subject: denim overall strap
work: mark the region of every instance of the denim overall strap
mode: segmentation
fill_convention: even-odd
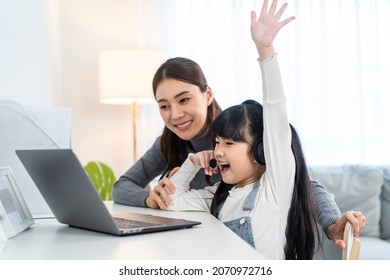
[[[253,247],[255,247],[252,231],[251,217],[247,216],[252,209],[253,209],[257,194],[260,188],[260,184],[258,181],[253,188],[244,201],[243,210],[247,212],[246,215],[240,218],[225,222],[224,224],[248,243]]]
[[[246,198],[244,202],[243,209],[245,211],[250,211],[253,209],[257,194],[260,187],[260,183],[258,182],[256,182],[251,191]]]

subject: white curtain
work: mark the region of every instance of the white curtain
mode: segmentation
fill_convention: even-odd
[[[323,0],[301,1],[290,1],[284,17],[295,15],[296,19],[281,30],[275,42],[287,97],[290,122],[299,130],[309,164],[338,164],[351,163],[374,164],[390,164],[390,111],[387,107],[390,103],[390,42],[389,38],[390,16],[390,0]],[[204,71],[219,103],[224,108],[239,103],[248,98],[261,100],[261,88],[260,71],[256,61],[257,55],[249,31],[251,10],[260,11],[262,1],[236,0],[171,0],[157,1],[140,1],[143,12],[150,13],[157,24],[154,30],[153,43],[155,47],[165,50],[169,57],[182,56],[190,58],[198,62]],[[144,17],[144,26],[147,26],[147,17]]]

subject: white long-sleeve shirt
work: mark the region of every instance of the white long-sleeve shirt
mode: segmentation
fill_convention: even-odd
[[[260,63],[263,85],[263,111],[264,125],[263,140],[266,165],[266,171],[260,179],[260,188],[254,208],[250,213],[244,213],[243,204],[246,197],[253,188],[254,183],[241,188],[232,187],[217,219],[225,222],[246,216],[252,217],[252,227],[255,246],[258,251],[270,259],[284,259],[284,252],[283,248],[286,242],[285,232],[294,184],[295,168],[295,162],[291,147],[291,132],[287,118],[286,99],[284,94],[280,72],[276,57]],[[189,189],[189,183],[201,167],[193,163],[187,158],[177,173],[171,177],[171,181],[175,187],[175,194],[170,196],[173,203],[168,210],[181,211],[209,211],[214,194],[219,184],[201,189]]]

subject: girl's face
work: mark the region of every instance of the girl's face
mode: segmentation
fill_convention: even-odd
[[[214,152],[223,181],[229,184],[236,184],[237,187],[243,187],[260,179],[261,176],[264,171],[264,167],[256,163],[251,151],[251,145],[245,142],[235,142],[229,139],[218,137],[216,139],[216,144]]]
[[[159,108],[161,116],[167,128],[177,135],[180,138],[184,140],[190,140],[201,133],[206,124],[208,106],[213,102],[213,94],[210,88],[207,88],[206,92],[202,93],[198,86],[173,79],[165,79],[157,86],[155,95]]]

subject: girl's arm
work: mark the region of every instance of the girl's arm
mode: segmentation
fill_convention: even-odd
[[[167,190],[171,203],[166,209],[176,211],[209,211],[214,194],[217,188],[217,185],[211,187],[207,187],[203,189],[190,189],[189,183],[190,183],[192,179],[199,170],[202,167],[197,164],[192,162],[190,158],[195,155],[189,154],[188,158],[182,165],[178,171],[169,179],[170,183],[174,186],[174,189]]]
[[[268,180],[266,185],[270,188],[265,190],[266,201],[274,203],[280,206],[289,207],[291,200],[291,196],[294,184],[295,162],[291,147],[291,132],[287,116],[286,99],[284,93],[281,75],[273,44],[273,41],[280,29],[296,17],[290,17],[282,21],[279,21],[288,4],[286,3],[276,12],[277,1],[273,1],[268,12],[268,1],[265,0],[258,18],[253,10],[251,14],[251,34],[259,55],[259,61],[261,70],[263,89],[263,108],[264,128],[263,137],[264,151],[266,163],[266,172],[263,180]]]
[[[151,190],[149,197],[155,201],[161,209],[179,211],[209,211],[214,194],[217,188],[217,185],[198,190],[190,189],[190,183],[201,168],[208,170],[206,173],[211,173],[216,172],[210,167],[209,160],[214,157],[213,155],[213,151],[209,150],[210,151],[203,151],[196,154],[190,153],[186,161],[179,167],[172,170],[169,177],[161,179],[158,183],[158,185]]]

